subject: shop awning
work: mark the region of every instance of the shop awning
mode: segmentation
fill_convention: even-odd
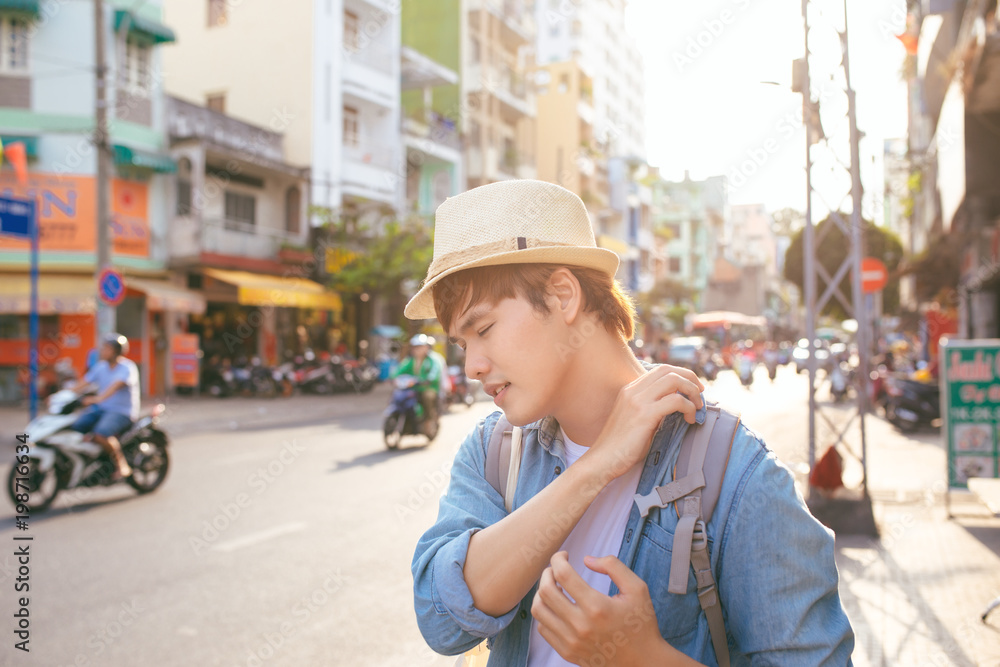
[[[39,0],[0,0],[0,11],[9,12],[15,12],[29,14],[33,16],[40,16]]]
[[[29,159],[36,159],[38,155],[38,151],[37,147],[38,141],[38,136],[18,136],[5,134],[0,136],[0,145],[7,146],[12,143],[24,143],[26,156]]]
[[[150,310],[159,311],[172,311],[201,314],[205,312],[206,304],[204,296],[198,293],[178,286],[164,280],[126,277],[125,282],[127,287],[143,292],[146,296],[147,306]]]
[[[61,276],[41,275],[38,282],[40,314],[75,314],[92,313],[96,311],[97,287],[92,275]],[[27,274],[0,275],[0,313],[25,314],[30,313],[30,280]]]
[[[175,33],[168,27],[156,21],[144,18],[133,12],[119,9],[115,11],[115,32],[119,31],[122,24],[127,18],[128,22],[128,30],[129,34],[151,42],[155,44],[176,42]]]
[[[160,173],[174,173],[176,169],[176,164],[172,157],[168,155],[133,148],[115,143],[113,147],[114,161],[116,165],[124,165],[148,169]]]
[[[203,273],[211,277],[237,287],[238,291],[237,300],[241,305],[306,308],[341,311],[342,303],[338,294],[313,281],[301,278],[276,276],[239,271],[206,268]]]

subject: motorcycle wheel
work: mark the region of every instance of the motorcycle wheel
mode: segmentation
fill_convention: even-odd
[[[393,450],[398,449],[401,441],[402,433],[405,424],[405,420],[401,414],[390,414],[385,420],[383,428],[384,436],[384,441],[387,449]]]
[[[912,433],[916,431],[918,424],[913,421],[904,419],[897,414],[895,405],[891,402],[886,405],[886,418],[891,423],[902,433]]]
[[[126,455],[133,474],[126,481],[140,494],[150,493],[160,486],[164,480],[169,469],[170,458],[165,444],[151,440],[144,440],[127,447]]]
[[[42,512],[50,506],[61,488],[55,466],[44,472],[38,469],[38,460],[30,457],[27,464],[16,465],[11,468],[8,478],[7,488],[8,496],[15,507],[20,503],[24,504],[33,512]],[[25,475],[19,474],[17,468],[27,465],[29,474]],[[28,501],[24,502],[17,499],[18,495],[28,493]],[[19,481],[26,478],[26,482],[20,482],[20,488],[18,488]]]

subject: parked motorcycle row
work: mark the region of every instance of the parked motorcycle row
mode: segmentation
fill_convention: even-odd
[[[200,393],[221,398],[235,396],[289,396],[296,392],[323,395],[346,392],[367,393],[373,389],[378,380],[379,371],[373,364],[348,357],[323,353],[318,356],[311,350],[307,351],[274,368],[264,365],[258,357],[238,358],[235,362],[227,358],[214,357],[202,365],[200,380]]]

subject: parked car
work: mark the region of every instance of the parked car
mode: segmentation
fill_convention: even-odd
[[[669,344],[667,358],[667,363],[673,365],[691,369],[699,375],[713,380],[719,368],[719,360],[712,358],[711,352],[707,347],[705,338],[700,336],[691,336],[689,337],[680,337],[672,339]]]

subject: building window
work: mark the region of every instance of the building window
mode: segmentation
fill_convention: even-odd
[[[360,131],[359,114],[357,109],[349,106],[343,106],[343,142],[345,146],[350,146],[357,147],[360,143]]]
[[[291,233],[298,233],[300,230],[301,216],[301,194],[298,187],[292,186],[286,191],[285,202],[285,214],[286,230]]]
[[[226,110],[226,97],[225,93],[214,93],[206,96],[206,107],[210,110],[220,113],[225,114]]]
[[[225,216],[226,222],[240,223],[248,225],[255,225],[255,198],[251,195],[227,191],[225,194]]]
[[[345,10],[344,15],[344,47],[347,52],[352,53],[356,53],[360,51],[359,29],[359,22],[358,17],[355,13]]]
[[[0,73],[9,74],[28,74],[29,36],[29,25],[27,19],[15,16],[0,16]]]
[[[151,56],[150,47],[130,40],[126,43],[125,60],[124,65],[121,69],[121,85],[124,90],[133,95],[148,96],[152,86],[152,79],[150,65]]]
[[[177,197],[176,216],[189,216],[192,212],[192,185],[190,181],[177,179]]]
[[[559,76],[558,93],[564,94],[568,91],[569,85],[569,75],[566,73],[564,73]]]
[[[227,4],[227,0],[208,0],[208,27],[219,27],[224,26],[228,23]]]
[[[681,272],[681,259],[678,257],[669,257],[669,273],[677,274]]]
[[[481,48],[480,41],[474,37],[470,37],[470,63],[474,64],[480,62],[481,58]]]

